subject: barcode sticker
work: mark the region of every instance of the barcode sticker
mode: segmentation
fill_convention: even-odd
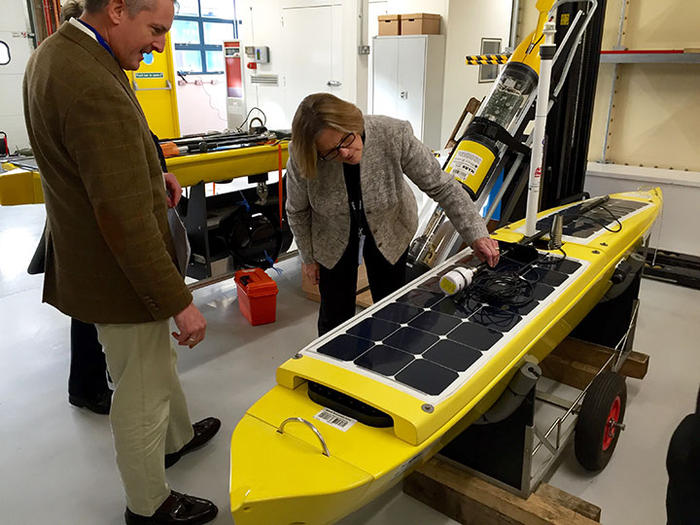
[[[327,424],[344,432],[353,426],[357,421],[327,408],[325,408],[315,415],[314,418]]]

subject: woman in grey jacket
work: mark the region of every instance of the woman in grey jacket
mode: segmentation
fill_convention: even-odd
[[[440,204],[463,239],[480,259],[493,266],[498,262],[498,243],[489,237],[485,224],[476,207],[458,181],[443,171],[429,149],[414,137],[410,123],[383,116],[363,116],[359,108],[328,93],[318,93],[306,97],[299,106],[293,120],[288,167],[286,212],[301,256],[303,271],[313,284],[319,283],[321,298],[318,325],[319,336],[354,316],[358,264],[364,256],[372,298],[376,302],[405,284],[405,269],[408,247],[417,229],[417,206],[411,190],[404,178],[404,173],[423,191]]]

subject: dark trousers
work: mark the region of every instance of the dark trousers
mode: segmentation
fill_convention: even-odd
[[[105,356],[101,345],[98,340],[96,327],[92,324],[85,323],[73,318],[71,324],[71,356],[69,382],[68,390],[70,395],[88,399],[95,399],[98,395],[108,392]]]
[[[320,264],[319,288],[321,299],[318,323],[318,332],[320,336],[341,324],[355,315],[358,266],[359,243],[356,230],[351,230],[350,240],[343,256],[331,270]],[[393,266],[386,260],[377,247],[371,235],[367,235],[365,242],[363,254],[373,301],[376,302],[392,293],[405,284],[406,278],[406,261],[408,248]]]
[[[694,525],[700,523],[700,407],[698,413],[686,416],[676,429],[671,439],[667,455],[666,465],[669,479],[666,498],[667,520],[667,525]]]

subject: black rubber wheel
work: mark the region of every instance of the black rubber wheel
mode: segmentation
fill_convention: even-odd
[[[607,371],[597,376],[591,384],[582,404],[575,430],[574,441],[574,449],[577,460],[586,469],[592,471],[600,471],[607,465],[617,444],[621,428],[615,425],[623,423],[626,403],[626,385],[623,377],[615,373]]]

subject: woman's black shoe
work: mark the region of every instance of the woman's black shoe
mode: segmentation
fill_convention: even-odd
[[[134,513],[127,508],[125,512],[125,521],[127,525],[199,525],[207,523],[211,521],[216,517],[218,510],[214,503],[208,500],[171,491],[171,494],[152,516],[143,516]]]

